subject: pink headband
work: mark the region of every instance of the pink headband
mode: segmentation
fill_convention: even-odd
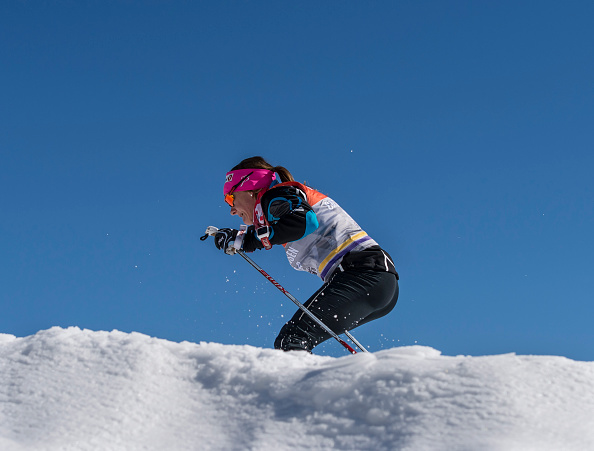
[[[277,178],[273,171],[262,169],[238,169],[240,170],[231,171],[226,174],[226,181],[224,185],[224,194],[226,195],[232,191],[244,191],[255,190],[263,188],[268,188],[272,182]]]

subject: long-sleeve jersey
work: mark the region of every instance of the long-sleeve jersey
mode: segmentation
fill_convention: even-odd
[[[273,245],[283,245],[290,263],[295,269],[309,272],[318,276],[326,282],[337,268],[345,270],[351,267],[363,267],[392,273],[398,276],[391,258],[372,238],[368,236],[350,216],[332,199],[304,185],[294,183],[278,185],[266,191],[260,200],[259,206],[270,231],[269,241]],[[243,241],[243,248],[247,253],[264,247],[257,235],[254,226],[250,226],[246,232]]]

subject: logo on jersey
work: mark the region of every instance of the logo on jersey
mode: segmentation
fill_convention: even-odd
[[[262,207],[260,203],[258,203],[255,208],[254,213],[254,225],[258,227],[260,227],[266,225],[265,221]]]
[[[299,252],[299,251],[291,246],[288,246],[286,249],[286,254],[288,259],[291,264],[293,264],[293,263]]]

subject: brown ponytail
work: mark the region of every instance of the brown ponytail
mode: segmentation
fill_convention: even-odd
[[[278,173],[281,179],[281,182],[294,181],[293,177],[289,170],[282,166],[273,166],[269,163],[261,156],[255,156],[242,160],[239,164],[232,168],[232,170],[245,169],[264,169],[272,171]]]

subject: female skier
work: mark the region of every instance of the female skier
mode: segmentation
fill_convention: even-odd
[[[241,230],[226,228],[218,230],[214,239],[216,248],[231,254],[238,249],[249,252],[278,245],[283,245],[292,268],[318,275],[323,281],[324,285],[303,304],[334,332],[339,334],[388,314],[395,306],[399,292],[397,272],[389,255],[332,199],[305,185],[295,182],[290,172],[282,166],[274,167],[261,157],[257,156],[242,161],[227,174],[224,189],[225,202],[231,207],[230,214],[239,216],[248,227]],[[310,351],[331,336],[300,310],[282,328],[273,346],[277,349]]]

